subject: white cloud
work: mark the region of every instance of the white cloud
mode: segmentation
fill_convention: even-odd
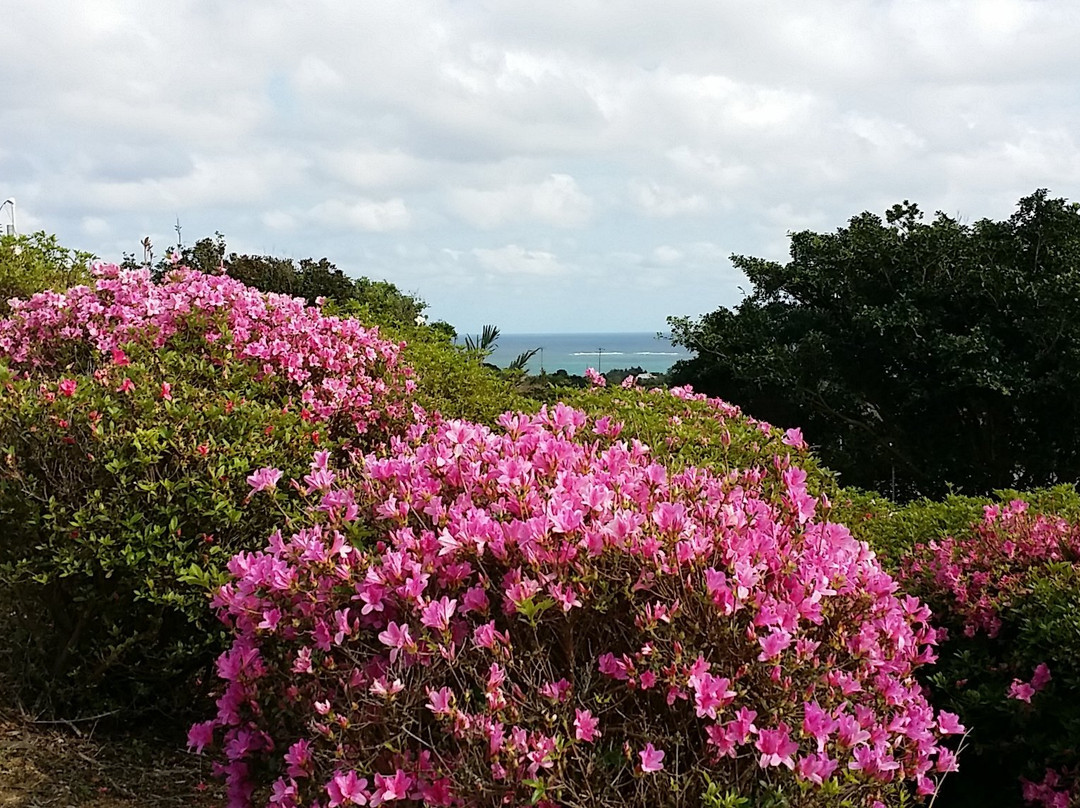
[[[552,276],[561,275],[567,272],[567,268],[561,264],[553,253],[540,250],[528,250],[513,243],[504,247],[492,249],[482,248],[474,248],[472,252],[480,266],[496,274],[512,276]]]
[[[505,0],[493,6],[432,0],[411,3],[317,3],[301,8],[290,0],[232,0],[228,3],[149,4],[138,0],[39,0],[4,7],[0,30],[0,198],[18,197],[20,227],[53,230],[68,244],[108,255],[148,233],[165,246],[177,217],[193,239],[221,230],[233,245],[328,257],[352,272],[382,275],[417,291],[445,319],[562,329],[654,328],[669,314],[696,314],[736,300],[742,279],[726,260],[733,253],[784,259],[790,229],[832,230],[866,208],[878,211],[904,198],[971,219],[1008,217],[1017,199],[1042,186],[1061,196],[1080,197],[1080,102],[1073,77],[1080,71],[1080,19],[1074,0],[899,0],[745,4],[734,0],[674,0],[667,4]]]
[[[594,201],[581,191],[573,177],[565,174],[552,174],[542,182],[531,184],[516,184],[494,189],[482,190],[471,188],[457,189],[451,192],[449,202],[451,210],[464,220],[480,229],[492,229],[510,222],[525,221],[565,228],[578,228],[587,224],[594,211]]]
[[[81,229],[87,236],[96,238],[106,236],[110,234],[111,228],[106,220],[102,218],[93,216],[87,216],[82,218]]]
[[[657,266],[668,267],[676,265],[684,259],[685,255],[681,250],[669,245],[661,245],[653,250],[652,255],[652,263]]]
[[[636,179],[629,184],[629,193],[632,203],[644,214],[651,217],[668,218],[705,212],[708,207],[708,201],[704,195],[699,193],[685,193],[672,186],[663,186],[657,183]]]
[[[382,202],[365,199],[350,201],[334,199],[319,203],[310,210],[306,217],[308,224],[347,230],[356,229],[371,232],[385,232],[407,229],[411,222],[411,216],[402,198],[393,198]]]

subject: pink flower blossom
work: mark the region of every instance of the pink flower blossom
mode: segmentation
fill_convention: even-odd
[[[964,726],[959,722],[959,718],[956,714],[945,711],[941,711],[938,716],[938,725],[941,732],[945,734],[963,734],[966,730]]]
[[[364,806],[368,803],[368,795],[366,791],[368,781],[363,778],[358,778],[355,771],[351,770],[345,772],[338,771],[327,785],[327,792],[330,798],[329,803],[330,808],[351,804]]]
[[[410,651],[415,650],[415,644],[411,636],[408,625],[403,623],[390,622],[385,630],[378,634],[379,641],[390,648],[390,658],[392,662],[397,660],[399,654],[403,651]]]
[[[797,449],[806,449],[807,445],[800,428],[791,428],[786,431],[781,441],[784,444]]]
[[[575,734],[575,739],[579,741],[592,742],[602,734],[598,729],[598,721],[589,710],[575,709],[575,718],[574,722]]]
[[[755,746],[761,754],[758,765],[762,768],[784,765],[789,769],[793,769],[795,764],[792,756],[798,751],[798,745],[790,737],[790,729],[786,723],[782,722],[774,730],[760,730]]]
[[[280,469],[265,467],[258,470],[253,474],[247,477],[247,482],[253,489],[252,493],[275,488],[283,473]]]
[[[194,749],[197,753],[201,753],[205,747],[213,744],[214,721],[205,721],[192,726],[188,734],[187,743],[188,747]]]
[[[376,789],[372,797],[372,802],[377,804],[392,801],[409,799],[409,794],[415,782],[415,777],[402,770],[398,769],[392,777],[387,777],[380,774],[375,774],[375,783]]]
[[[1036,692],[1035,688],[1029,683],[1023,682],[1018,679],[1013,679],[1008,691],[1009,698],[1023,701],[1029,703]]]
[[[838,762],[821,751],[798,759],[796,765],[796,772],[801,778],[822,786],[824,781],[829,779],[838,766]]]
[[[457,600],[443,596],[437,601],[431,601],[422,610],[421,624],[438,631],[445,631],[449,629],[451,619],[457,609]]]
[[[1045,688],[1047,684],[1051,681],[1051,675],[1048,666],[1044,663],[1040,663],[1035,670],[1031,682],[1033,689],[1037,692]]]
[[[428,708],[436,715],[444,715],[450,713],[453,696],[449,688],[444,687],[437,690],[431,689],[428,690]]]
[[[665,753],[663,750],[656,749],[650,741],[639,753],[641,761],[641,770],[644,772],[655,772],[664,769],[663,760]]]

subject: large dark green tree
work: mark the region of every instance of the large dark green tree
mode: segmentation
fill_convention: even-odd
[[[670,318],[674,341],[697,354],[673,369],[673,381],[731,400],[758,417],[786,425],[800,425],[825,462],[842,475],[842,481],[904,498],[953,490],[976,494],[1003,487],[1024,488],[1080,479],[1080,206],[1039,191],[1019,201],[1016,212],[1005,221],[982,220],[969,225],[940,213],[928,224],[914,203],[896,205],[882,218],[865,212],[834,233],[801,232],[791,235],[791,260],[784,264],[740,255],[731,260],[753,283],[753,292],[734,309],[721,308],[698,319]]]

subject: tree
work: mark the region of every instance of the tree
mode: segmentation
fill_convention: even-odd
[[[1002,487],[1032,487],[1080,478],[1080,206],[1038,191],[1021,200],[1010,219],[966,224],[940,213],[926,224],[917,206],[905,201],[881,217],[865,212],[831,235],[804,231],[791,236],[791,260],[785,264],[738,255],[731,259],[753,282],[753,293],[734,309],[721,308],[699,319],[670,318],[674,341],[698,354],[673,368],[672,380],[730,400],[761,419],[799,425],[845,482],[905,497],[939,494],[949,489],[978,494]]]
[[[19,236],[7,235],[0,237],[0,317],[8,313],[8,300],[15,297],[25,298],[47,289],[61,291],[78,284],[88,283],[91,279],[90,264],[94,257],[91,253],[70,249],[60,246],[55,236],[40,231],[32,234]]]
[[[366,323],[383,326],[413,326],[420,323],[426,304],[414,296],[401,292],[392,282],[371,280],[365,277],[351,278],[325,257],[317,260],[310,258],[301,259],[298,265],[292,259],[269,256],[228,253],[224,235],[218,231],[214,237],[201,239],[192,246],[174,247],[170,253],[179,255],[175,263],[170,256],[163,257],[153,267],[156,277],[161,278],[177,264],[211,274],[217,274],[223,271],[230,276],[263,292],[286,294],[303,298],[312,306],[319,297],[332,303],[333,312],[358,317]],[[122,266],[132,268],[142,265],[133,255],[127,253]]]

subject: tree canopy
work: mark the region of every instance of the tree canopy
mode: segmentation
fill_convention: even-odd
[[[749,277],[754,291],[734,309],[721,308],[700,318],[670,317],[674,341],[697,354],[674,368],[672,380],[730,400],[756,416],[778,423],[797,423],[844,482],[902,497],[938,495],[950,489],[981,494],[996,488],[1042,486],[1080,478],[1080,206],[1038,191],[1022,200],[1008,220],[964,223],[940,212],[927,224],[917,206],[906,201],[880,217],[866,211],[832,234],[803,231],[791,235],[790,260],[785,264],[736,254],[731,261]]]
[[[427,305],[421,300],[401,291],[391,282],[359,277],[353,279],[325,257],[320,259],[306,258],[296,262],[291,259],[271,256],[228,253],[224,236],[219,232],[212,238],[202,238],[193,245],[173,248],[174,260],[168,256],[160,259],[153,268],[157,277],[163,277],[177,263],[210,274],[221,272],[263,292],[285,294],[304,298],[310,306],[319,298],[326,298],[343,313],[361,318],[365,323],[383,326],[411,326],[420,318]],[[123,267],[132,268],[143,265],[134,255],[126,254]]]

